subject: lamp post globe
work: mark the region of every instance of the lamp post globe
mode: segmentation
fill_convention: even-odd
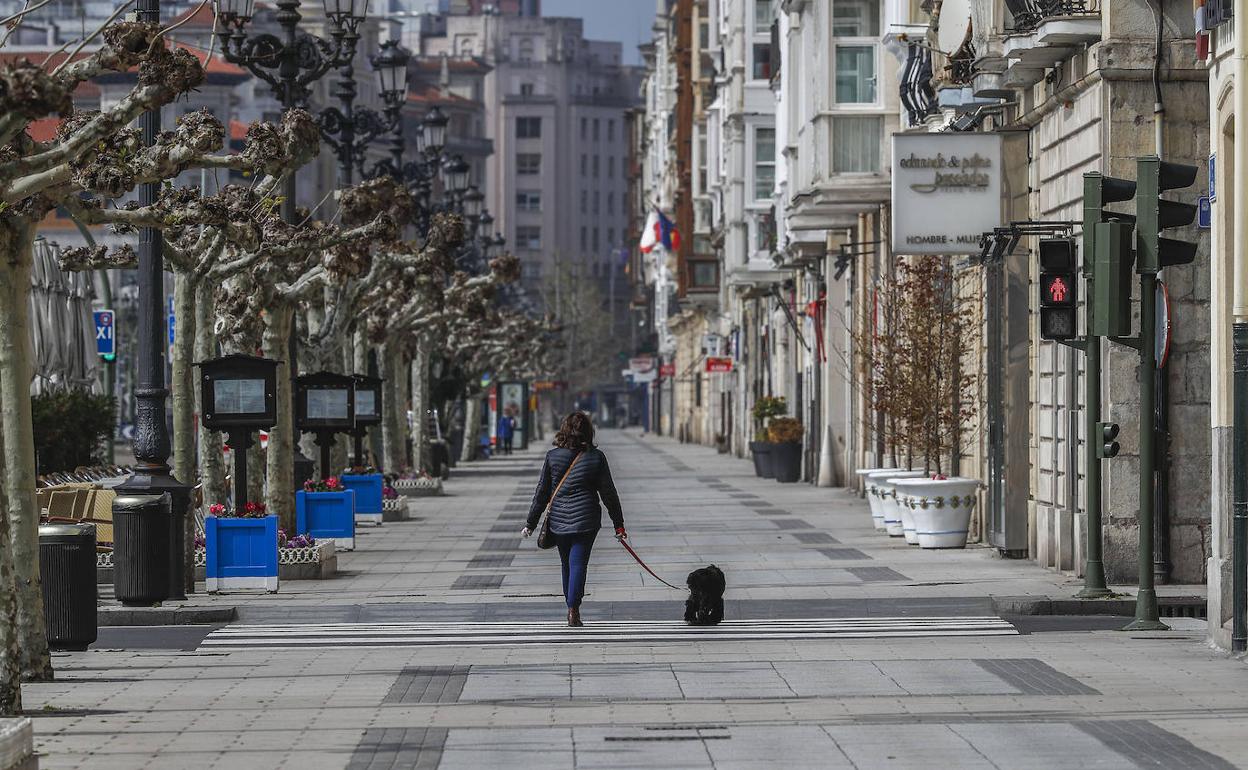
[[[408,64],[412,55],[395,40],[390,40],[381,44],[379,52],[371,57],[371,63],[378,77],[380,91],[387,104],[400,103],[405,99],[408,88]]]
[[[479,229],[478,236],[482,241],[488,245],[492,245],[491,235],[490,234],[493,229],[494,218],[488,210],[484,210],[478,221],[478,227]]]
[[[323,0],[325,15],[338,29],[354,32],[360,23],[368,16],[368,0]]]
[[[429,111],[422,122],[423,137],[426,152],[435,155],[439,154],[445,145],[447,129],[449,118],[436,104]]]
[[[463,212],[466,217],[473,221],[478,221],[483,207],[484,196],[476,186],[469,186],[463,197]]]
[[[457,154],[448,159],[443,166],[444,181],[449,191],[457,195],[461,195],[467,191],[470,167],[461,155]]]

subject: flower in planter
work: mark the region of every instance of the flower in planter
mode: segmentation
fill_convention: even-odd
[[[304,492],[340,492],[344,489],[339,478],[332,476],[322,480],[309,480],[304,483]]]
[[[292,538],[288,538],[284,530],[279,528],[278,532],[279,548],[294,549],[314,547],[317,542],[313,536],[306,534],[297,535]]]
[[[212,516],[223,517],[227,516],[225,504],[219,503],[214,503],[209,506],[208,515]]]
[[[386,483],[383,487],[382,492],[383,499],[388,500],[398,499],[399,495],[398,491],[392,486]]]

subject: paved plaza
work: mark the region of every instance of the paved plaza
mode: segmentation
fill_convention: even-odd
[[[1079,583],[1028,562],[1001,560],[989,549],[924,553],[872,530],[865,502],[846,491],[756,479],[748,462],[635,432],[606,431],[600,437],[616,477],[634,546],[659,574],[677,584],[693,568],[715,563],[727,574],[726,621],[716,628],[689,628],[681,622],[683,595],[651,579],[604,533],[595,544],[582,630],[565,626],[557,555],[518,537],[541,460],[541,448],[456,468],[445,497],[410,500],[412,520],[359,529],[357,552],[339,554],[340,575],[333,580],[285,582],[277,595],[194,596],[190,604],[237,606],[238,622],[221,626],[103,628],[93,650],[56,655],[57,681],[24,688],[43,768],[430,768],[1045,768],[1230,768],[1248,756],[1248,668],[1206,645],[1203,621],[1175,619],[1171,632],[1121,633],[1124,618],[998,616],[993,597],[1070,596]]]

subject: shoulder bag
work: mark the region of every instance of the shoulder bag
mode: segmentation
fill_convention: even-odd
[[[537,544],[539,548],[548,549],[555,546],[555,539],[550,531],[550,515],[554,500],[573,468],[584,453],[578,453],[571,463],[553,492],[543,513],[543,517],[538,529]]]

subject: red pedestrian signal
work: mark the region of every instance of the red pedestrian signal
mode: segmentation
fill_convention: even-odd
[[[1076,253],[1074,241],[1068,238],[1043,239],[1039,245],[1040,278],[1039,289],[1040,332],[1043,339],[1056,340],[1072,339],[1077,336],[1076,310],[1077,302],[1077,290]]]

